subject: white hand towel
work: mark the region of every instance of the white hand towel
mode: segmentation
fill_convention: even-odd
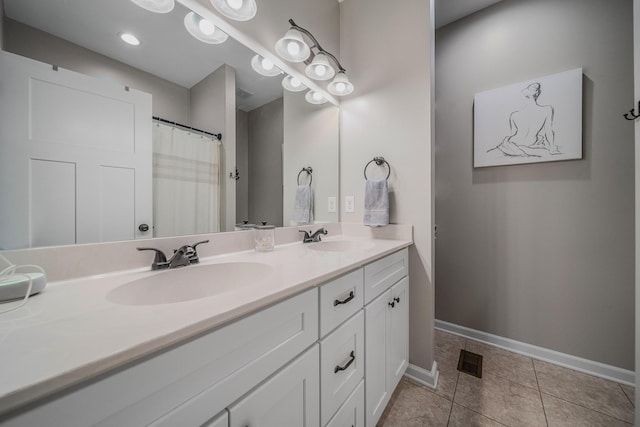
[[[294,205],[293,220],[300,224],[312,224],[314,220],[313,213],[313,189],[308,185],[298,185],[295,195]]]
[[[367,179],[366,182],[364,200],[364,225],[371,226],[384,226],[389,224],[389,205],[388,184],[386,179]]]

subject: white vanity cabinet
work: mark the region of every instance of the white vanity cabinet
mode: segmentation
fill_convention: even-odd
[[[366,415],[366,427],[375,427],[392,394],[408,365],[408,299],[407,250],[402,250],[365,267],[365,290],[373,290],[369,296],[374,299],[365,306],[365,343],[366,365],[365,375]]]
[[[53,397],[27,411],[0,422],[0,427],[28,427],[44,425],[51,427],[117,426],[190,427],[362,427],[375,425],[407,366],[408,360],[408,299],[407,250],[404,249],[308,290],[171,348]]]

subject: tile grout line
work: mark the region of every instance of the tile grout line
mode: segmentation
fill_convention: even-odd
[[[577,406],[587,410],[595,412],[600,414],[623,422],[628,423],[626,420],[622,419],[617,416],[606,413],[600,410],[589,407],[581,403],[570,401],[560,396],[558,396],[549,392],[542,392],[540,388],[537,376],[537,371],[535,367],[535,363],[533,363],[534,368],[534,372],[536,375],[536,380],[538,383],[539,392],[540,394],[546,419],[546,410],[544,407],[544,402],[542,399],[542,394],[545,394],[568,404]],[[617,384],[620,388],[622,392],[628,400],[630,400],[620,385],[621,384]],[[635,413],[635,406],[634,411]],[[547,424],[548,426],[548,419]]]
[[[630,396],[628,395],[624,389],[621,384],[618,384],[618,385],[622,391],[625,396],[626,396],[628,400],[634,408],[635,411],[635,404],[632,400]]]
[[[547,427],[549,427],[549,423],[543,398],[542,397],[542,392],[540,386],[534,361],[532,358],[530,358],[532,366],[534,371],[534,375],[536,379],[537,389],[538,387],[538,392],[543,411],[545,417],[545,421],[547,425]]]

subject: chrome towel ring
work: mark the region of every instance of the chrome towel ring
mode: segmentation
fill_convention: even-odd
[[[364,170],[364,174],[365,180],[368,179],[366,173],[367,168],[371,163],[375,162],[377,166],[383,166],[381,165],[386,164],[388,171],[388,173],[386,179],[388,180],[390,176],[391,172],[390,164],[383,158],[385,157],[377,156],[379,157],[375,157],[365,165]]]
[[[308,166],[310,167],[303,167],[298,174],[297,179],[297,184],[300,185],[300,175],[304,172],[306,172],[310,179],[309,183],[309,187],[311,185],[313,177],[312,174],[313,170],[312,167]]]

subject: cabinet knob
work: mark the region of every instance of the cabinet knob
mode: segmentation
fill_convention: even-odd
[[[388,305],[392,308],[396,307],[395,306],[395,302],[393,301],[391,302],[389,302]]]
[[[147,224],[140,224],[138,228],[140,232],[145,232],[149,231],[149,225]]]
[[[400,298],[398,297],[394,297],[395,302],[398,303],[400,302]]]

